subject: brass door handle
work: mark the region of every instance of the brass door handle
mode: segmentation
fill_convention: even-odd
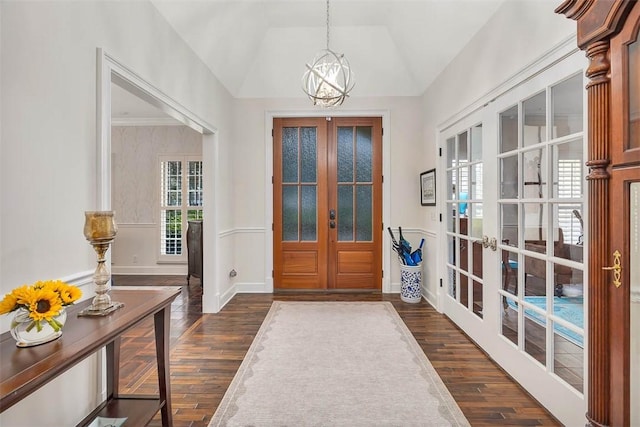
[[[613,253],[614,259],[613,266],[607,267],[602,267],[602,271],[603,270],[613,271],[614,277],[613,283],[617,288],[621,286],[621,272],[622,268],[621,263],[621,254],[618,249]]]
[[[490,247],[492,251],[496,251],[497,247],[497,239],[495,238],[489,238],[489,237],[485,235],[482,239],[482,245],[485,249]]]

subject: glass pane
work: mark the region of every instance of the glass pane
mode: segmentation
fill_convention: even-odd
[[[468,141],[467,132],[465,131],[458,135],[458,152],[457,154],[458,164],[463,163],[468,160],[468,150],[467,145]]]
[[[525,269],[524,273],[525,287],[524,291],[526,296],[546,296],[546,270],[547,262],[543,259],[537,258],[530,256],[524,256]],[[526,249],[533,249],[528,244]]]
[[[582,304],[583,286],[583,274],[582,270],[554,263],[553,265],[554,279],[554,295],[558,297],[568,297],[563,299],[571,300],[573,298],[580,298],[580,304]]]
[[[353,224],[354,220],[353,218],[354,214],[353,197],[353,187],[350,185],[338,185],[338,204],[337,215],[338,241],[354,241]]]
[[[469,288],[468,284],[469,280],[467,276],[464,274],[460,273],[460,302],[463,306],[468,308],[469,306],[469,295],[468,297]]]
[[[481,242],[473,242],[472,247],[471,245],[472,250],[473,270],[473,274],[479,278],[483,278],[483,264],[482,266],[483,258],[483,248]]]
[[[471,199],[483,200],[483,163],[478,163],[471,166]]]
[[[187,211],[187,215],[188,221],[197,220],[202,220],[203,218],[203,210],[201,209],[191,209]]]
[[[630,294],[630,380],[631,387],[630,394],[630,398],[632,402],[638,402],[640,398],[640,267],[638,262],[632,262],[629,268]],[[640,260],[640,182],[634,182],[630,184],[630,205],[629,214],[630,218],[629,243],[629,259],[634,260]],[[640,425],[640,407],[635,404],[631,411],[631,425]]]
[[[547,170],[546,165],[546,159],[545,155],[546,149],[541,149],[525,152],[523,155],[523,170],[522,174],[524,181],[523,198],[547,198],[547,189],[546,174]]]
[[[482,161],[482,124],[475,126],[471,129],[471,161]]]
[[[446,167],[449,168],[455,166],[455,160],[456,156],[455,151],[455,139],[456,138],[452,137],[446,140],[447,149],[446,147],[447,153],[447,163]]]
[[[525,305],[524,326],[524,348],[526,352],[543,365],[546,365],[546,320],[544,312],[530,308],[529,306]]]
[[[555,237],[555,245],[554,256],[572,260],[582,262],[583,229],[583,222],[581,214],[583,208],[581,203],[556,203],[552,205]],[[573,246],[579,246],[581,251],[576,251]]]
[[[161,161],[161,182],[162,206],[182,206],[182,161]]]
[[[452,297],[452,298],[456,298],[457,289],[456,282],[456,271],[450,267],[447,268],[448,273],[447,278],[448,276],[448,282],[447,291],[448,295]]]
[[[188,161],[188,206],[203,206],[203,186],[202,165],[202,161]]]
[[[583,131],[583,95],[585,91],[582,74],[578,74],[551,88],[551,93],[553,109],[553,138],[557,138],[579,132]]]
[[[454,173],[458,171],[455,170],[448,170],[446,176],[447,174],[447,192],[446,194],[447,200],[452,200],[456,198],[455,193],[455,177]]]
[[[301,187],[301,241],[317,241],[317,187],[314,185],[305,185]]]
[[[462,167],[458,169],[458,183],[457,187],[458,195],[458,199],[463,200],[467,200],[469,197],[469,167]],[[460,213],[461,215],[466,214],[461,211]]]
[[[582,197],[583,191],[583,185],[585,181],[585,174],[583,170],[583,153],[582,140],[581,139],[554,146],[552,150],[553,178],[553,197],[558,198],[577,198]]]
[[[518,222],[518,204],[500,204],[501,216],[501,242],[507,245],[515,247],[519,247],[520,237]]]
[[[373,166],[372,159],[372,127],[356,127],[356,182],[372,182],[372,170]]]
[[[469,255],[469,241],[466,239],[461,238],[460,241],[460,269],[463,271],[468,271],[468,267],[469,263],[468,261]]]
[[[353,145],[354,135],[353,127],[338,127],[337,133],[338,137],[337,156],[338,182],[354,182],[354,157],[354,149]]]
[[[356,241],[372,241],[372,224],[373,210],[372,189],[372,185],[358,185],[356,188]]]
[[[517,346],[518,344],[518,305],[516,300],[507,297],[501,296],[503,306],[504,310],[501,310],[502,317],[501,328],[501,334],[510,341]]]
[[[282,241],[299,241],[298,227],[299,215],[298,190],[298,186],[282,186]]]
[[[469,235],[478,239],[482,239],[483,235],[483,226],[482,207],[482,203],[471,203],[468,208],[470,224],[470,230]]]
[[[447,231],[451,232],[455,232],[456,230],[455,205],[457,204],[451,203],[447,203]]]
[[[513,155],[500,159],[500,178],[501,198],[513,199],[518,198],[518,184],[519,180],[518,167],[518,155]]]
[[[503,153],[514,150],[518,148],[518,106],[514,106],[500,114],[500,153]]]
[[[483,318],[483,287],[481,283],[474,280],[473,283],[473,313],[477,315],[478,317]]]
[[[301,182],[308,183],[312,183],[316,182],[317,168],[317,131],[315,127],[303,127],[301,130]]]
[[[546,253],[547,243],[547,230],[543,204],[537,203],[523,203],[522,207],[524,210],[524,234],[525,248],[531,251]],[[557,230],[554,234],[554,239],[558,239],[559,236]],[[529,247],[534,245],[537,247]]]
[[[178,255],[182,254],[181,246],[182,244],[182,210],[161,210],[161,218],[160,222],[161,226],[161,254],[166,255]]]
[[[584,313],[583,296],[580,292],[580,295],[572,296],[566,296],[560,297],[556,295],[553,299],[553,315],[565,321],[563,322],[555,322],[554,331],[564,336],[582,347],[583,343],[582,335],[571,328],[561,324],[565,322],[583,331],[584,327]]]
[[[501,253],[502,279],[502,289],[510,294],[518,296],[518,257],[517,253],[503,249]]]
[[[447,262],[452,265],[456,266],[456,238],[454,237],[449,237],[447,238],[448,244],[448,255]]]
[[[629,88],[628,92],[629,96],[629,136],[628,149],[636,149],[640,148],[640,42],[636,41],[629,45],[628,49],[629,71]]]
[[[298,128],[283,128],[282,141],[282,181],[285,183],[298,183],[298,166],[299,168],[298,157],[299,144],[298,141]]]
[[[583,346],[579,345],[556,331],[554,331],[554,373],[578,391],[584,393],[584,383],[583,379],[584,365],[584,351]],[[582,342],[582,334],[576,334],[580,339]]]
[[[524,127],[523,128],[523,146],[525,147],[541,143],[547,141],[547,137],[546,133],[547,129],[546,122],[546,92],[542,92],[531,97],[523,102]]]

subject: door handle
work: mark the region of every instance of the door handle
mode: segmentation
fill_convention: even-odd
[[[332,220],[329,223],[330,228],[332,228],[332,229],[336,228],[336,222]]]
[[[485,249],[490,247],[492,251],[496,251],[497,249],[497,240],[494,236],[494,238],[489,238],[489,237],[485,235],[482,239],[482,245]]]
[[[335,209],[330,209],[329,212],[329,219],[331,220],[335,220],[336,218],[336,213]]]
[[[614,278],[613,283],[617,288],[621,286],[621,272],[622,268],[621,263],[621,254],[618,249],[613,254],[614,260],[613,266],[607,267],[602,267],[602,270],[609,270],[614,272]]]

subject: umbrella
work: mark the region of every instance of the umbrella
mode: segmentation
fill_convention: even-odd
[[[420,243],[419,248],[414,251],[411,255],[411,258],[417,266],[422,260],[422,248],[426,239],[422,238]]]
[[[414,266],[418,265],[414,261],[411,256],[410,250],[411,250],[410,246],[405,239],[404,244],[400,243],[396,240],[394,235],[390,227],[387,228],[391,237],[393,246],[393,250],[397,253],[401,263],[405,265]]]

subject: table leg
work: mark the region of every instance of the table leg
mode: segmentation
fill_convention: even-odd
[[[154,324],[159,387],[159,399],[165,403],[161,409],[162,423],[163,427],[172,427],[171,391],[170,386],[170,305],[168,305],[154,315]]]
[[[114,398],[118,398],[119,394],[119,370],[120,346],[121,340],[119,336],[106,346],[106,355],[107,373],[106,377],[107,383],[107,400]]]

